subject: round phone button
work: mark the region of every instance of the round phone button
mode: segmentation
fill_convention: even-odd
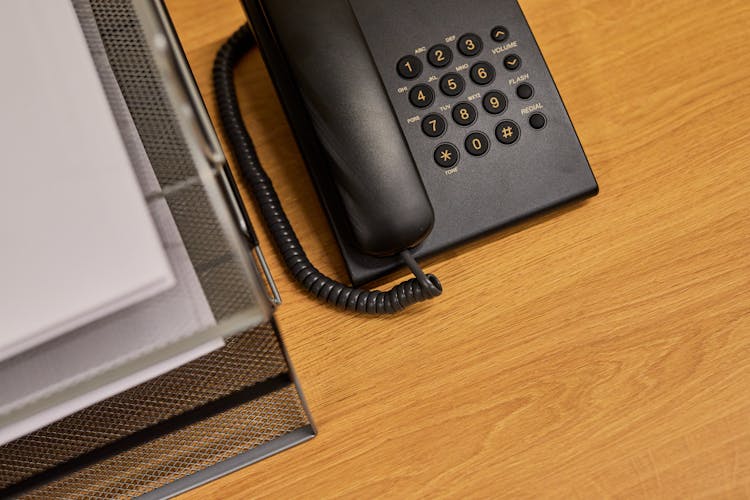
[[[416,78],[421,74],[423,66],[421,61],[415,56],[411,55],[407,55],[399,60],[397,67],[398,74],[403,78],[408,79],[412,79]]]
[[[452,168],[458,161],[459,157],[459,153],[457,149],[453,144],[445,143],[437,147],[434,153],[434,160],[440,167],[447,168]]]
[[[477,118],[477,112],[475,107],[471,104],[467,102],[463,102],[458,104],[453,108],[452,115],[454,121],[459,125],[464,126],[468,126],[474,123]]]
[[[534,113],[529,119],[529,123],[531,127],[538,130],[543,128],[546,126],[547,120],[546,116],[541,113]]]
[[[509,35],[509,30],[505,27],[500,25],[493,28],[491,32],[491,36],[494,41],[499,43],[505,41]]]
[[[444,117],[438,114],[433,113],[423,118],[421,124],[421,128],[424,134],[433,138],[443,135],[447,128],[447,123]]]
[[[491,114],[501,114],[506,110],[508,102],[507,97],[502,92],[498,91],[489,91],[483,98],[483,106],[486,111]]]
[[[507,145],[515,143],[520,138],[520,129],[516,123],[509,120],[499,122],[495,130],[495,134],[498,141]]]
[[[471,78],[476,84],[481,85],[487,85],[491,83],[495,78],[496,73],[494,67],[490,64],[486,62],[480,62],[472,66],[470,73]]]
[[[470,57],[478,55],[482,51],[483,43],[481,39],[478,35],[471,33],[467,33],[460,37],[457,45],[460,52],[465,56]]]
[[[465,147],[468,153],[474,156],[482,156],[490,149],[490,142],[488,138],[484,133],[478,132],[473,132],[465,139]]]
[[[463,77],[456,73],[448,73],[441,78],[439,86],[442,92],[446,95],[452,97],[460,95],[463,91],[465,87],[465,81]]]
[[[409,101],[416,107],[423,108],[429,107],[433,103],[435,95],[433,89],[429,86],[424,84],[420,84],[413,87],[409,93]]]
[[[532,97],[534,93],[534,88],[529,84],[525,83],[518,86],[516,90],[518,97],[524,100],[528,100]]]
[[[512,71],[516,70],[521,67],[521,59],[518,55],[514,54],[508,54],[503,60],[503,64],[506,69]]]
[[[429,63],[436,68],[441,68],[446,66],[451,63],[453,56],[452,50],[444,44],[438,44],[429,49],[427,56]]]

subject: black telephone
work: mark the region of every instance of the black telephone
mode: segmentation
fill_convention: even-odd
[[[598,186],[541,53],[516,0],[242,0],[253,30],[243,26],[227,43],[217,57],[214,75],[221,116],[244,176],[248,180],[288,266],[302,284],[322,299],[347,309],[368,312],[394,312],[414,302],[439,295],[442,289],[436,277],[422,273],[414,258],[429,255],[556,206],[598,193]],[[353,284],[356,288],[406,263],[417,277],[389,292],[369,292],[334,282],[318,272],[306,258],[260,165],[237,109],[231,74],[237,59],[257,41],[339,244]]]

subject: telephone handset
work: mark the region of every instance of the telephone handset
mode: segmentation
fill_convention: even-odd
[[[299,281],[318,296],[341,307],[366,312],[391,312],[441,293],[442,287],[436,277],[422,273],[414,258],[435,253],[560,204],[595,194],[599,189],[545,63],[516,0],[242,0],[253,29],[241,28],[216,56],[215,81],[221,116],[244,176],[248,180],[288,266]],[[389,292],[369,292],[337,283],[320,274],[306,258],[258,161],[238,111],[230,73],[237,59],[252,47],[256,38],[335,234],[354,286],[362,285],[406,263],[417,277]]]
[[[274,32],[286,56],[320,141],[331,158],[330,170],[345,209],[357,246],[365,253],[378,256],[390,256],[417,245],[427,236],[434,223],[433,210],[394,112],[348,2],[336,1],[273,0],[264,3],[266,14],[273,22]]]

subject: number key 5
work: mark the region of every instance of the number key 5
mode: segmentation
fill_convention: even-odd
[[[464,91],[465,85],[465,81],[462,76],[456,73],[448,73],[441,78],[439,86],[442,92],[446,95],[451,97],[460,95]]]

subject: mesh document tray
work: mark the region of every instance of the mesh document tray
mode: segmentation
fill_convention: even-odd
[[[169,496],[206,482],[312,437],[315,432],[295,383],[274,325],[269,323],[228,340],[226,347],[158,378],[91,407],[0,448],[0,496],[18,496],[32,498],[122,498],[150,494],[155,497]]]
[[[222,176],[225,160],[162,3],[157,0],[72,0],[87,37],[95,31],[158,181],[218,325],[212,331],[196,333],[198,337],[225,336],[225,347],[0,447],[0,497],[61,498],[112,498],[173,495],[311,438],[315,431],[275,324],[266,319],[271,309],[252,256],[253,239],[242,231],[237,202]]]

